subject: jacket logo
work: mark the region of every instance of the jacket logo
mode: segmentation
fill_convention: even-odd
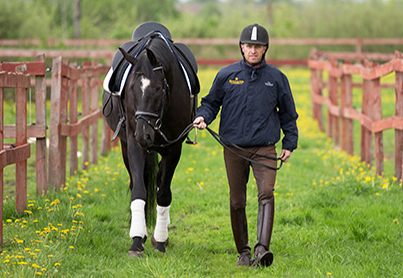
[[[229,82],[230,84],[239,85],[244,83],[244,80],[239,80],[237,76],[234,80],[229,80]]]
[[[264,84],[269,87],[272,87],[273,85],[274,84],[269,81],[266,81]]]

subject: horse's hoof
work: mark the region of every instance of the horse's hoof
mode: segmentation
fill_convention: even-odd
[[[129,258],[140,258],[144,257],[144,252],[142,251],[137,251],[129,250],[128,255]]]
[[[152,234],[151,241],[152,245],[155,247],[156,247],[158,242],[156,241],[153,235]],[[168,246],[169,242],[169,238],[166,238],[168,239],[164,242],[160,242],[163,243],[165,247]]]
[[[157,242],[154,237],[155,236],[152,236],[151,241],[152,245],[153,245],[155,250],[161,252],[159,253],[165,254],[166,251],[165,248],[169,243],[169,238],[164,242]]]

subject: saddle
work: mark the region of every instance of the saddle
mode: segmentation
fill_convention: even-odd
[[[176,57],[182,69],[184,76],[187,81],[189,89],[189,93],[192,95],[197,95],[200,91],[200,86],[197,74],[198,68],[196,59],[190,49],[185,44],[179,43],[174,43],[171,37],[169,30],[164,26],[158,23],[152,22],[147,22],[138,26],[133,32],[132,41],[125,42],[121,46],[124,50],[135,57],[139,54],[152,35],[156,34],[161,36],[167,43]],[[127,77],[131,70],[130,63],[125,60],[121,52],[117,49],[112,61],[112,66],[107,75],[104,81],[104,90],[115,95],[121,95],[123,91]]]
[[[191,100],[191,115],[193,119],[196,114],[197,102],[197,95],[200,91],[200,84],[197,75],[198,68],[196,59],[191,51],[185,44],[173,42],[170,32],[165,26],[155,22],[147,22],[138,26],[134,31],[132,37],[132,41],[125,42],[121,46],[124,50],[135,57],[139,54],[149,40],[153,35],[157,35],[164,39],[167,44],[176,57],[181,68],[189,89]],[[121,138],[125,136],[120,129],[124,124],[126,116],[122,104],[121,99],[123,95],[125,84],[132,67],[119,50],[117,50],[112,61],[112,65],[105,78],[103,85],[104,89],[103,102],[103,113],[108,124],[115,133],[112,139],[113,142],[119,134]],[[195,143],[188,138],[187,142]]]

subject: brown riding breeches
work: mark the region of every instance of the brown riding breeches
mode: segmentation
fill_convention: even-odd
[[[230,205],[235,209],[245,208],[246,204],[246,197],[247,183],[249,179],[250,168],[251,166],[258,188],[258,200],[260,201],[271,198],[273,195],[274,187],[276,179],[276,170],[272,170],[248,161],[239,157],[228,150],[224,148],[224,157],[229,185],[230,191]],[[242,151],[232,147],[230,147],[231,150],[241,155],[253,160],[269,166],[275,168],[277,167],[277,160],[269,160],[252,153],[257,153],[263,155],[271,157],[277,157],[276,149],[275,145],[270,145],[268,146],[250,147],[245,149],[251,153]]]

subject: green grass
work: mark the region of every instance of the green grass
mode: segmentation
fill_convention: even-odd
[[[237,256],[230,225],[228,189],[221,148],[206,131],[198,132],[198,146],[184,145],[183,153],[172,183],[173,200],[171,207],[170,243],[164,257],[153,250],[150,241],[146,242],[145,258],[134,259],[127,256],[131,241],[129,237],[130,203],[128,176],[123,164],[119,149],[112,150],[107,157],[101,157],[97,165],[93,165],[69,179],[65,189],[42,197],[28,196],[29,206],[23,215],[18,215],[15,211],[14,197],[5,192],[4,209],[4,251],[0,258],[0,272],[6,277],[32,277],[36,276],[59,277],[401,277],[403,273],[401,262],[403,251],[403,230],[401,224],[403,220],[403,195],[401,183],[392,176],[379,177],[356,158],[335,150],[333,143],[320,131],[311,117],[309,87],[309,72],[301,69],[285,69],[291,83],[300,117],[298,121],[300,136],[299,146],[290,159],[278,173],[276,188],[276,212],[271,248],[275,256],[273,265],[265,269],[235,267]],[[257,194],[256,184],[251,174],[249,186],[247,212],[250,238],[249,242],[252,247],[256,240]],[[206,94],[217,70],[201,70],[202,95]],[[211,128],[219,130],[216,121]]]

